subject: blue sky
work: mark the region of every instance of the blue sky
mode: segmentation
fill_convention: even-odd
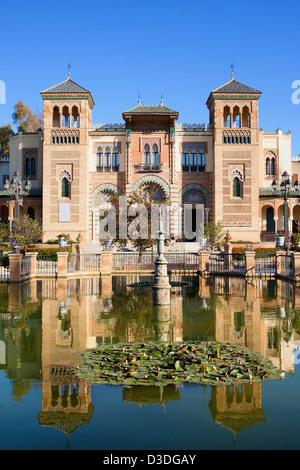
[[[154,0],[150,2],[131,0],[125,1],[39,1],[32,0],[26,3],[19,1],[1,3],[0,11],[1,23],[0,35],[1,41],[0,79],[6,83],[6,104],[0,104],[0,125],[10,123],[14,104],[21,99],[33,109],[42,111],[43,105],[39,92],[67,78],[67,63],[71,63],[71,78],[91,91],[96,104],[93,113],[93,123],[122,123],[122,111],[135,107],[140,93],[142,104],[159,104],[162,93],[165,105],[180,112],[178,123],[208,123],[208,111],[205,104],[210,92],[230,79],[231,63],[235,64],[235,78],[239,81],[262,91],[259,125],[267,132],[274,132],[279,128],[292,131],[292,153],[297,156],[300,152],[300,106],[292,103],[292,83],[300,78],[299,46],[300,42],[299,14],[300,4],[295,1],[253,1],[249,2],[233,1],[180,1]]]

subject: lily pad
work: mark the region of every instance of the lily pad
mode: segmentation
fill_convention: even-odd
[[[84,379],[92,384],[118,384],[126,386],[139,385],[160,385],[190,383],[218,385],[219,384],[242,384],[266,380],[282,378],[282,371],[278,371],[269,359],[263,357],[245,348],[219,342],[211,342],[164,343],[160,342],[130,343],[94,348],[81,354],[80,361],[75,367],[74,371],[78,377]]]

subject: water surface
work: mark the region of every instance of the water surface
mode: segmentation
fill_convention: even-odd
[[[118,276],[101,279],[44,280],[18,285],[0,285],[0,449],[4,449],[139,450],[264,449],[299,449],[298,425],[300,416],[300,371],[298,363],[300,359],[300,290],[288,283],[272,280],[254,280],[250,282],[237,278],[183,278],[192,285],[173,290],[170,307],[152,307],[151,288],[129,288],[130,283],[150,280],[137,276]],[[270,359],[283,373],[285,379],[237,386],[170,385],[166,387],[132,387],[93,385],[77,378],[72,369],[79,359],[79,353],[97,345],[149,340],[170,341],[193,341],[204,339],[230,343],[246,347]]]

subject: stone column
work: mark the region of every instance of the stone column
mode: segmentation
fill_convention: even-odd
[[[292,254],[292,276],[295,283],[299,284],[300,282],[300,252],[295,252],[293,253]]]
[[[209,271],[209,260],[210,252],[208,251],[199,251],[199,270],[202,274],[210,272]]]
[[[255,251],[245,251],[245,258],[246,272],[246,276],[250,276],[250,277],[255,275]]]
[[[66,252],[58,252],[57,254],[57,258],[58,262],[57,264],[58,268],[57,277],[67,277],[67,265],[68,253]]]
[[[84,254],[84,238],[81,232],[80,231],[77,238],[77,242],[76,251],[78,256],[77,263],[77,270],[81,271],[83,270],[84,262],[84,257],[82,256],[80,256]]]
[[[101,255],[101,275],[105,274],[106,275],[111,274],[112,272],[112,252],[102,252]]]
[[[30,259],[30,269],[29,276],[31,277],[35,277],[37,272],[37,257],[38,253],[36,252],[32,252],[30,253],[26,253],[25,256]]]
[[[21,282],[22,278],[21,273],[21,266],[22,254],[18,254],[12,253],[8,255],[9,259],[10,273],[10,277],[9,281],[12,282]]]
[[[231,238],[231,237],[228,231],[227,232],[225,238],[224,252],[225,256],[224,265],[225,270],[231,271],[232,269],[232,246],[230,242]]]
[[[282,256],[281,252],[278,252],[278,250],[275,254],[275,274],[277,275],[281,275],[281,256]]]

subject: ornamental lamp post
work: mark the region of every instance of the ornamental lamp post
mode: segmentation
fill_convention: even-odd
[[[279,187],[275,179],[272,183],[272,188],[274,191],[280,192],[281,196],[284,200],[284,232],[286,233],[285,242],[285,249],[288,250],[288,243],[289,231],[288,216],[289,210],[288,201],[289,197],[292,197],[291,191],[293,190],[289,175],[285,170],[282,175],[282,180]],[[299,184],[297,180],[293,189],[297,191],[299,188]]]
[[[23,186],[21,176],[18,171],[16,171],[13,176],[11,184],[7,178],[4,185],[4,189],[12,191],[15,199],[15,217],[18,218],[19,216],[19,206],[22,201],[21,195],[21,191],[26,192],[28,196],[28,194],[31,188],[31,184],[28,178],[27,180],[24,187]]]

